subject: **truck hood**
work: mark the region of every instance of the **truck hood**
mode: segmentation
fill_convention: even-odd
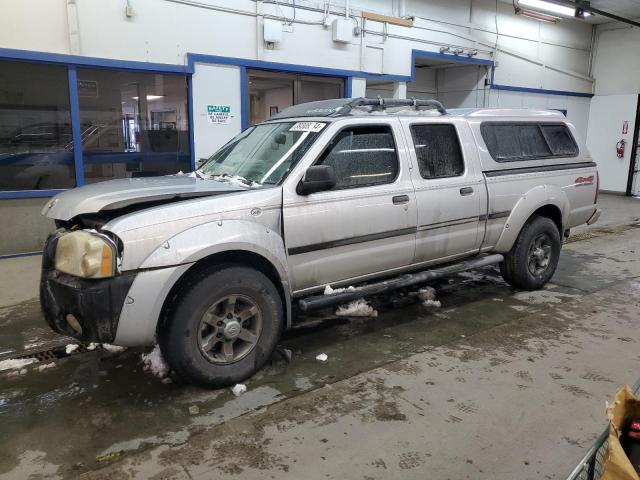
[[[147,178],[138,178],[107,181],[75,188],[58,194],[54,197],[43,207],[42,214],[50,218],[67,221],[78,215],[103,211],[116,210],[143,204],[153,205],[159,203],[191,199],[199,197],[218,195],[244,191],[250,187],[209,179],[196,178],[185,175]]]

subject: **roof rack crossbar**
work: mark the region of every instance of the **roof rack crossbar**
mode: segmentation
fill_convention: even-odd
[[[408,99],[382,98],[383,97],[369,98],[360,97],[342,106],[335,114],[338,115],[344,115],[349,113],[354,108],[365,106],[370,106],[377,110],[383,110],[390,107],[411,106],[417,110],[421,107],[428,107],[436,109],[441,115],[446,115],[447,111],[439,101],[431,99],[429,100],[422,100],[414,98]]]

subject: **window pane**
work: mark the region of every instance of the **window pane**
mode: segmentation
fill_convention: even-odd
[[[482,126],[482,135],[493,158],[498,161],[510,161],[549,157],[554,155],[550,149],[546,141],[538,124],[517,124],[486,124]]]
[[[390,183],[394,181],[398,173],[398,160],[392,132],[389,126],[371,126],[346,129],[340,132],[322,156],[319,164],[331,165],[334,169],[337,180],[336,188],[345,188]]]
[[[78,69],[78,84],[85,179],[88,183],[111,179],[172,174],[191,169],[190,162],[186,76],[177,74],[161,74],[91,69]]]
[[[541,125],[541,128],[546,139],[554,155],[573,156],[578,155],[578,148],[570,133],[568,128],[564,125]]]
[[[75,186],[75,173],[70,114],[68,78],[66,67],[17,62],[0,61],[0,190],[30,190],[70,188]]]
[[[460,145],[454,125],[415,125],[411,128],[420,174],[425,179],[458,176],[464,172],[464,165]]]

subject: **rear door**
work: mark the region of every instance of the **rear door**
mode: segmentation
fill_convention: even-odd
[[[326,146],[310,159],[306,159],[285,183],[283,191],[283,224],[293,290],[300,291],[348,279],[362,279],[372,274],[409,265],[414,257],[416,222],[416,204],[400,124],[397,119],[355,119],[332,123],[323,136],[330,139]],[[324,164],[333,166],[338,182],[333,190],[299,196],[295,187],[307,168],[314,164]]]
[[[483,239],[487,198],[485,183],[479,164],[477,149],[468,124],[462,119],[416,119],[402,119],[403,128],[409,147],[409,154],[414,166],[410,172],[415,189],[418,211],[415,263],[431,262],[464,256],[479,250]]]

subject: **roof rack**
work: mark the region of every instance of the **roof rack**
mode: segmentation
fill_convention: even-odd
[[[410,106],[417,110],[421,107],[429,107],[436,110],[442,115],[446,115],[447,111],[439,101],[431,99],[429,100],[421,100],[414,97],[407,99],[383,98],[379,96],[376,98],[367,98],[363,97],[357,98],[345,104],[329,116],[340,116],[348,114],[352,109],[367,106],[371,106],[373,111],[378,111],[393,107]]]

